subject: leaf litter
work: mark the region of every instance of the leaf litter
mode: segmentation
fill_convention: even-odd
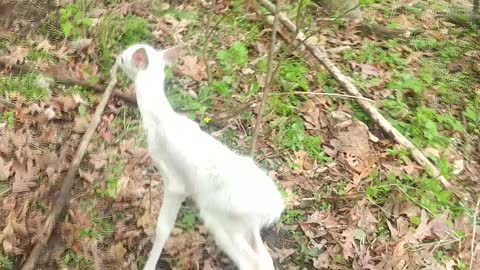
[[[308,269],[413,269],[420,266],[436,269],[453,269],[459,262],[451,259],[440,261],[433,255],[435,250],[456,255],[463,261],[468,262],[472,229],[465,216],[454,218],[446,214],[430,215],[426,210],[411,201],[391,195],[385,203],[378,203],[364,195],[364,188],[373,180],[368,176],[378,171],[389,173],[398,169],[398,174],[420,175],[420,168],[408,159],[400,162],[387,158],[384,146],[396,147],[379,133],[357,120],[349,104],[323,96],[307,95],[295,111],[301,117],[306,134],[322,138],[319,146],[332,159],[325,164],[310,156],[307,150],[302,149],[267,158],[267,162],[278,167],[274,176],[286,194],[287,214],[276,230],[296,234],[296,239],[284,233],[280,241],[285,245],[276,245],[267,241],[273,256],[286,269],[301,269],[300,265],[306,263]],[[111,111],[104,116],[79,172],[79,180],[74,189],[74,198],[65,219],[59,225],[60,239],[51,262],[59,262],[67,250],[90,261],[97,267],[113,267],[131,269],[139,257],[147,256],[149,247],[148,240],[153,236],[156,217],[161,204],[160,177],[154,170],[146,151],[136,134],[125,135],[117,122],[122,116],[117,103],[112,100],[110,105]],[[39,231],[58,191],[55,183],[61,180],[68,167],[81,135],[88,126],[94,102],[82,94],[57,91],[46,100],[29,102],[13,94],[10,99],[16,118],[12,128],[0,121],[0,169],[0,185],[6,182],[12,191],[0,196],[0,235],[1,251],[6,255],[24,257],[33,242],[42,238]],[[221,269],[224,263],[210,237],[200,225],[195,224],[192,229],[176,228],[167,242],[164,253],[184,269]],[[69,44],[50,44],[46,38],[37,45],[37,49],[50,53],[61,61],[55,68],[38,62],[39,68],[60,74],[65,78],[84,81],[101,76],[97,63],[80,60],[90,53],[96,53],[96,39],[80,38]],[[153,21],[153,38],[161,43],[170,38],[175,42],[185,41],[193,45],[204,38],[197,34],[187,40],[184,36],[194,24],[187,19],[167,14]],[[207,68],[199,56],[185,55],[176,70],[179,76],[186,76],[200,84],[205,83]],[[386,80],[391,76],[385,63],[358,63],[352,60],[349,67],[363,77]],[[352,47],[358,46],[363,39],[353,34],[324,32],[331,42]],[[137,4],[119,3],[110,11],[117,16],[146,13]],[[24,47],[15,47],[7,56],[9,64],[22,64],[30,50]],[[256,81],[262,76],[251,71],[266,50],[258,49],[252,55],[251,67],[241,69],[246,77],[251,76]],[[270,141],[259,141],[263,151],[277,153],[281,151]],[[237,133],[241,133],[249,123],[243,119],[231,127]],[[464,169],[474,174],[479,171],[475,162],[468,161]],[[108,9],[98,8],[91,17],[100,18],[109,13]],[[239,146],[248,146],[243,140],[246,135],[236,134],[234,143]],[[413,52],[407,56],[411,64],[419,63],[419,55]],[[268,48],[268,39],[258,39],[256,48]],[[179,11],[192,12],[195,8],[184,4],[175,8]],[[240,77],[238,87],[248,92],[251,87]],[[464,232],[461,246],[455,230]],[[79,115],[79,104],[86,108],[84,115]],[[224,39],[230,42],[237,38],[226,34]],[[271,115],[266,118],[270,125],[277,116]],[[0,115],[11,109],[0,106]],[[463,63],[459,62],[449,68],[456,70]],[[215,106],[224,107],[227,102],[215,102]],[[371,95],[390,95],[385,90]],[[440,241],[452,241],[447,248]],[[401,24],[406,24],[405,18],[399,18]],[[449,159],[461,160],[457,155]],[[327,201],[327,207],[319,206]]]

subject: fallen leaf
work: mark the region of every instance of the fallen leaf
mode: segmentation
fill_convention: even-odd
[[[44,115],[46,116],[48,120],[51,120],[55,118],[56,116],[56,114],[54,110],[50,107],[48,108],[44,111]]]
[[[127,251],[123,245],[122,241],[121,243],[120,241],[119,243],[112,245],[109,250],[109,259],[112,261],[119,263],[124,261],[124,258]]]
[[[279,263],[281,263],[286,259],[292,255],[296,253],[296,249],[280,248],[274,248],[274,252],[272,255],[273,257],[279,261]]]
[[[72,130],[77,133],[85,133],[88,128],[89,124],[90,124],[88,120],[84,117],[77,117],[74,122],[74,124]]]
[[[28,191],[37,185],[35,181],[37,174],[37,169],[34,165],[32,159],[27,159],[25,164],[19,162],[18,160],[13,163],[13,169],[15,173],[13,182],[12,187],[12,192],[16,193]]]
[[[98,18],[107,13],[107,9],[101,8],[96,8],[91,11],[90,11],[88,15],[93,18]]]
[[[180,66],[178,66],[178,71],[183,74],[188,76],[197,81],[201,81],[202,79],[206,77],[206,67],[205,63],[196,56],[188,56],[188,55],[181,58],[183,60],[183,64]]]
[[[48,39],[44,39],[43,41],[38,44],[36,48],[38,49],[36,50],[44,50],[46,52],[50,52],[53,48],[54,50],[55,46],[53,46],[49,43]]]
[[[19,221],[15,215],[13,210],[8,216],[6,220],[6,225],[0,234],[0,242],[2,245],[3,251],[7,254],[12,254],[16,255],[24,253],[22,250],[16,246],[21,243],[19,238],[27,235],[27,231],[26,227],[24,223]]]
[[[322,252],[318,257],[313,259],[313,267],[316,269],[321,269],[328,268],[330,265],[330,254],[329,256],[327,252]]]
[[[107,157],[105,152],[98,152],[94,154],[90,154],[90,163],[94,166],[95,170],[98,170],[102,168],[106,165],[107,161]]]
[[[90,38],[81,38],[76,40],[71,43],[71,46],[74,50],[81,51],[89,47],[92,43],[92,39]]]
[[[359,64],[354,62],[350,62],[350,64],[353,70],[358,70],[363,74],[372,76],[376,77],[379,76],[379,71],[375,66],[367,64]]]
[[[124,195],[127,193],[127,189],[130,178],[128,175],[122,174],[120,177],[120,178],[117,185],[116,200],[118,202],[122,200]]]
[[[25,145],[27,141],[27,133],[25,129],[20,129],[22,130],[18,130],[12,138],[12,141],[14,145],[18,148],[19,148]]]
[[[0,181],[4,181],[8,179],[11,174],[11,170],[10,170],[12,166],[13,162],[13,160],[12,160],[9,162],[5,163],[5,162],[1,156],[0,159]]]
[[[16,47],[8,56],[4,56],[5,59],[9,65],[19,64],[23,64],[25,62],[27,54],[28,54],[28,48],[18,47]]]
[[[49,126],[44,129],[43,129],[41,134],[37,139],[38,142],[42,144],[50,144],[55,142],[56,140],[57,135],[57,131],[56,127],[52,125],[53,126]]]
[[[78,104],[82,104],[88,106],[88,102],[87,102],[78,94],[73,94],[72,96],[75,103]]]

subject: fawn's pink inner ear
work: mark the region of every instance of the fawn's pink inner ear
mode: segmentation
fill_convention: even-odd
[[[141,53],[137,51],[133,54],[133,62],[135,66],[141,66],[143,61],[143,57]]]

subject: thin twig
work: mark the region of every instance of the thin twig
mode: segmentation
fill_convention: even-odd
[[[276,42],[276,35],[278,27],[279,16],[281,7],[281,0],[277,0],[277,4],[275,8],[274,14],[274,18],[272,28],[272,33],[268,55],[267,62],[267,72],[265,85],[262,98],[257,116],[253,134],[252,139],[250,151],[250,156],[254,156],[258,135],[262,120],[264,107],[267,98],[269,93],[272,80],[273,70],[273,60]]]
[[[11,191],[11,188],[8,188],[4,190],[5,191],[0,192],[0,197],[4,195],[5,194],[6,194]]]
[[[480,197],[477,201],[473,219],[473,229],[471,242],[471,246],[470,261],[469,270],[472,270],[473,268],[473,262],[475,250],[476,245],[475,244],[476,231],[477,223],[476,225],[480,204]]]
[[[367,113],[374,122],[382,128],[384,132],[392,137],[395,141],[409,150],[411,155],[417,163],[424,167],[427,172],[433,177],[439,180],[446,189],[454,193],[458,198],[466,200],[470,199],[468,195],[462,192],[448,181],[424,154],[408,139],[394,127],[388,121],[371,103],[361,99],[357,99],[357,102],[362,109]],[[353,80],[342,73],[336,65],[329,59],[325,49],[306,39],[305,45],[310,52],[326,69],[339,83],[346,91],[347,93],[355,96],[362,97],[362,95],[355,85],[352,82]],[[279,16],[282,23],[290,32],[294,33],[297,31],[296,27],[284,13],[280,13]],[[271,12],[275,12],[276,8],[274,4],[267,0],[258,0],[262,5]],[[303,40],[305,36],[300,30],[295,38],[298,40]]]
[[[293,91],[292,92],[276,93],[277,94],[283,95],[290,94],[295,94],[312,95],[329,96],[333,96],[349,98],[354,99],[360,99],[365,100],[371,102],[375,102],[375,100],[374,100],[360,96],[349,95],[345,94],[333,93],[315,92],[294,91]]]
[[[99,84],[94,84],[83,81],[65,77],[62,73],[58,73],[50,71],[45,71],[39,70],[27,64],[15,64],[11,65],[7,62],[5,58],[0,57],[0,66],[9,66],[13,69],[19,72],[23,72],[41,74],[52,78],[56,81],[68,85],[77,85],[89,89],[91,89],[99,93],[105,92],[105,87]],[[126,95],[122,93],[114,91],[112,95],[123,100],[130,105],[136,105],[137,101],[135,96]]]
[[[202,59],[204,63],[206,68],[207,78],[208,84],[210,85],[212,81],[212,77],[211,72],[209,65],[207,61],[207,51],[209,42],[209,38],[211,33],[210,29],[211,27],[211,23],[214,11],[216,4],[216,0],[212,0],[211,4],[210,5],[207,17],[207,22],[205,28],[205,38],[202,50]]]
[[[95,131],[101,120],[101,117],[111,95],[114,87],[117,82],[116,74],[117,70],[117,65],[115,64],[111,71],[111,79],[93,116],[92,121],[81,140],[74,158],[71,163],[68,171],[61,188],[60,193],[42,229],[41,228],[42,239],[36,242],[21,270],[31,270],[35,269],[38,259],[45,248],[51,234],[54,229],[62,211],[68,205],[72,195],[71,191],[79,169],[80,164]]]

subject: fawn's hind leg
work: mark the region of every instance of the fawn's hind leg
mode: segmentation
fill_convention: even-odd
[[[266,270],[275,270],[272,258],[265,245],[261,237],[259,228],[256,230],[252,231],[254,249],[258,255],[260,259],[261,268],[259,269]]]
[[[205,226],[209,229],[210,233],[214,236],[215,242],[224,253],[235,263],[239,270],[260,270],[259,265],[259,258],[255,252],[249,244],[243,229],[241,227],[230,224],[223,223],[219,220],[212,220],[208,218],[204,218]]]
[[[169,191],[167,188],[164,192],[164,196],[160,212],[157,219],[155,236],[153,246],[151,250],[146,264],[143,270],[155,270],[157,262],[160,257],[163,248],[174,226],[176,219],[177,215],[182,204],[186,197],[184,194],[180,194]]]

